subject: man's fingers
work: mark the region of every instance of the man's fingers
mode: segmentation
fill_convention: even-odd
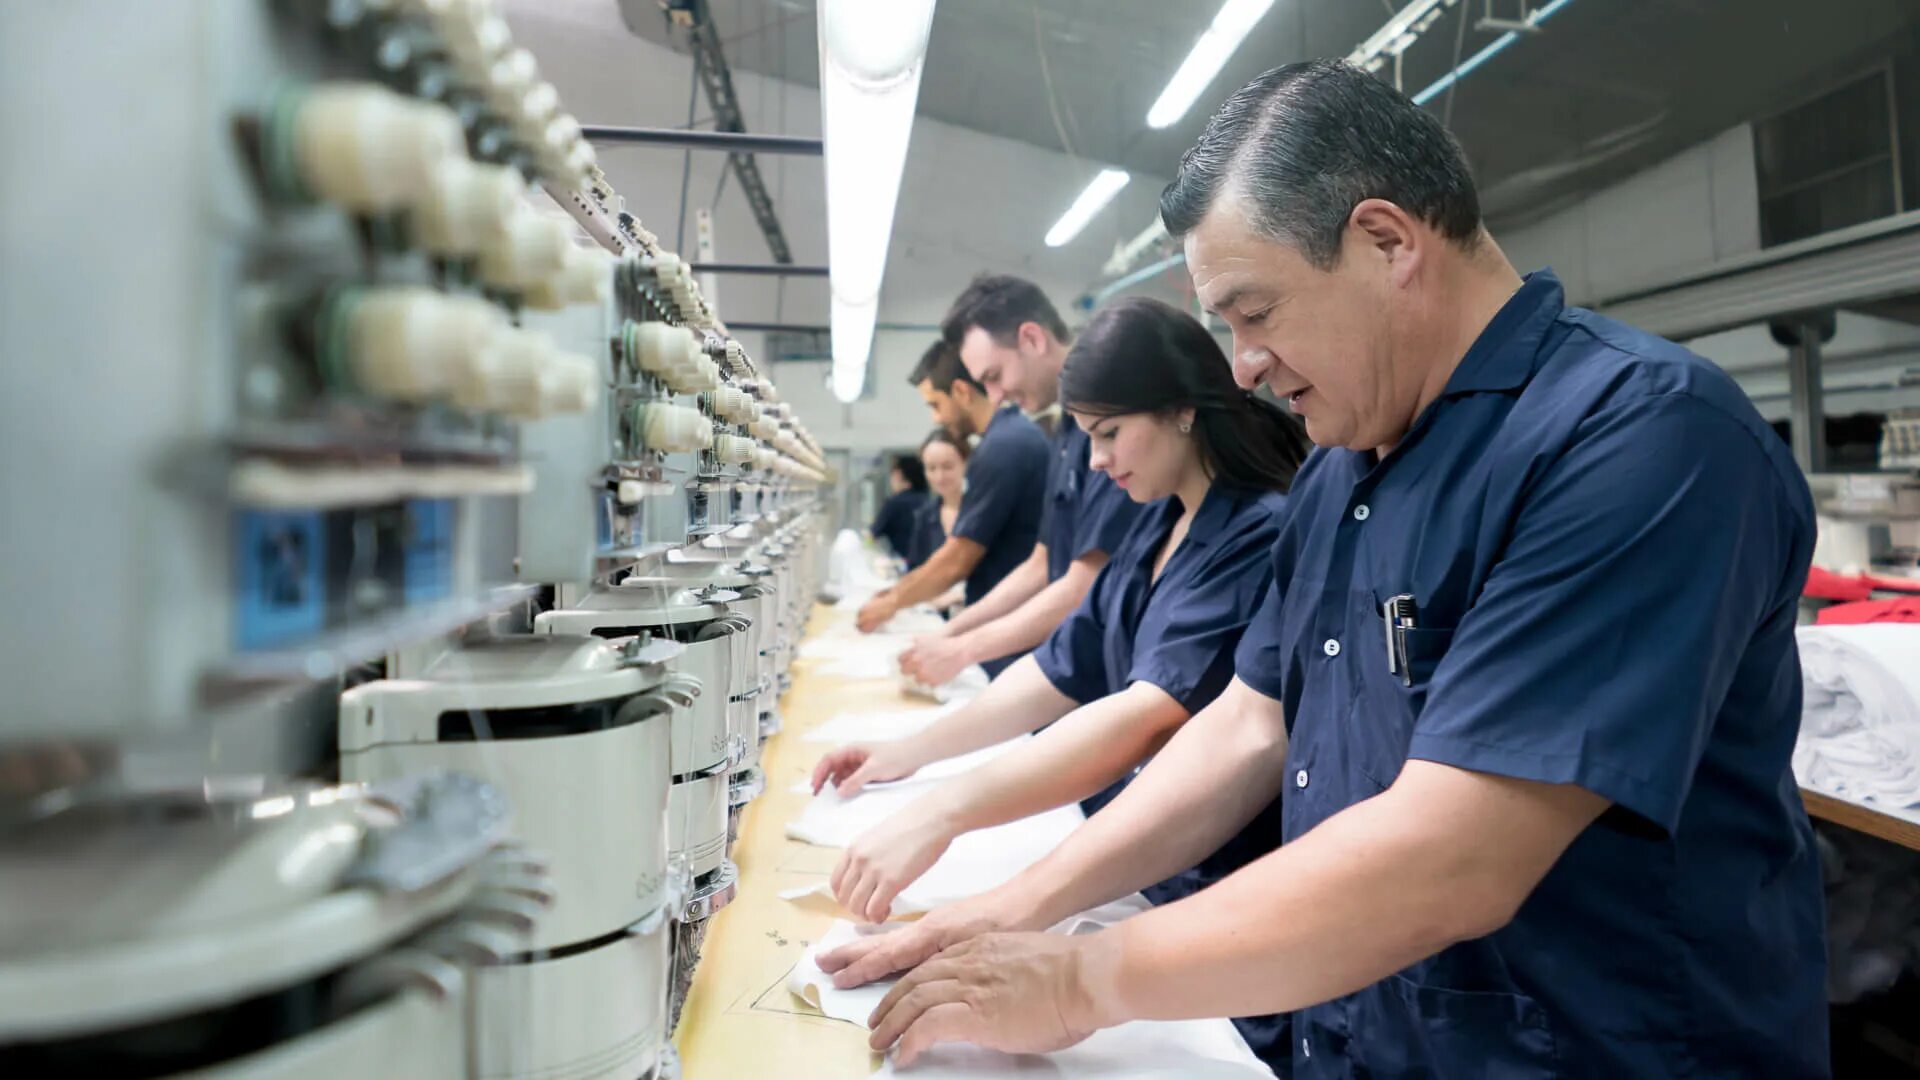
[[[965,1002],[943,1002],[929,1009],[900,1036],[893,1063],[899,1068],[910,1067],[920,1055],[938,1043],[958,1041],[974,1041],[974,1013]]]
[[[917,988],[928,983],[953,979],[957,973],[957,966],[954,960],[942,955],[916,964],[891,987],[869,1017],[869,1026],[877,1029],[889,1012]]]
[[[816,956],[816,963],[826,974],[833,974],[849,966],[882,944],[877,937],[856,940]]]
[[[937,950],[926,934],[917,927],[911,927],[871,938],[872,946],[844,962],[837,971],[823,967],[833,975],[835,988],[849,989],[867,984],[913,966],[929,957]]]
[[[951,978],[919,983],[908,993],[896,997],[892,995],[870,1017],[871,1033],[869,1044],[872,1048],[883,1051],[892,1046],[909,1027],[929,1010],[940,1004],[961,1001],[965,986],[960,982]]]

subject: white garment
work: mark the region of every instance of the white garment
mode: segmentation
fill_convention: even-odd
[[[1801,627],[1797,632],[1803,675],[1803,716],[1793,762],[1796,778],[1802,785],[1845,799],[1878,803],[1896,809],[1920,808],[1920,624],[1867,624],[1863,625]]]
[[[1077,805],[1069,805],[1013,822],[960,835],[924,874],[900,893],[891,906],[895,913],[922,912],[985,892],[1006,882],[1050,852],[1085,820]],[[830,788],[813,797],[801,815],[786,826],[787,837],[814,845],[843,848],[929,791],[933,786],[1032,740],[1026,735],[935,765],[911,778],[892,783],[871,785],[854,798],[846,799]],[[831,894],[828,882],[789,890],[779,894],[787,900],[814,894]]]
[[[902,675],[901,680],[902,690],[909,694],[929,698],[943,704],[967,702],[984,691],[992,680],[979,665],[970,665],[946,683],[933,687]]]
[[[827,573],[821,591],[824,596],[836,599],[843,605],[854,601],[861,602],[888,586],[890,579],[876,568],[877,554],[855,529],[843,529],[836,536],[829,549]]]
[[[838,714],[805,734],[802,741],[843,745],[858,742],[891,741],[910,737],[959,707],[958,703],[932,708],[915,708]]]
[[[1008,1076],[1040,1076],[1060,1078],[1124,1078],[1128,1080],[1227,1080],[1271,1076],[1226,1019],[1168,1022],[1133,1022],[1098,1032],[1076,1046],[1045,1055],[1009,1055],[964,1044],[945,1044],[928,1052],[902,1077],[914,1080],[979,1080]],[[830,1017],[864,1025],[892,985],[891,979],[850,990],[837,990],[817,965],[817,956],[846,942],[899,926],[861,927],[839,919],[819,943],[810,948],[788,977],[789,990]],[[1145,900],[1136,896],[1075,917],[1054,928],[1054,932],[1094,932],[1146,908]],[[875,1078],[896,1076],[890,1061],[873,1074]]]

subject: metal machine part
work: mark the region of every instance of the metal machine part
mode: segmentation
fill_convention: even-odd
[[[577,608],[542,613],[535,621],[535,634],[589,635],[617,639],[641,634],[681,649],[674,662],[687,707],[679,713],[672,742],[669,846],[685,860],[697,882],[720,869],[727,851],[726,824],[729,782],[749,753],[730,691],[744,662],[744,642],[727,609],[733,594],[719,590],[678,590],[668,593],[615,589],[590,593]],[[699,684],[699,693],[692,693],[687,680]]]
[[[558,900],[532,943],[538,949],[566,948],[621,930],[666,907],[676,887],[668,875],[667,805],[673,701],[661,691],[670,642],[650,659],[590,637],[510,636],[479,642],[447,654],[415,679],[373,681],[342,694],[340,706],[341,774],[351,780],[378,780],[431,768],[453,769],[485,777],[501,789],[514,808],[516,835],[550,859]]]
[[[549,1077],[650,1076],[664,1042],[670,969],[670,925],[689,888],[683,864],[669,843],[673,718],[690,703],[691,680],[666,671],[683,651],[675,642],[635,638],[619,646],[595,637],[542,634],[485,639],[442,657],[417,678],[369,683],[341,695],[342,775],[377,776],[430,763],[483,774],[503,788],[516,810],[516,833],[550,859],[557,901],[527,950],[481,972],[476,989],[477,1068],[485,1076]]]
[[[158,791],[68,807],[0,834],[0,838],[0,1069],[6,1075],[197,1075],[241,1078],[392,1074],[457,1080],[468,1075],[466,996],[475,968],[523,948],[550,892],[539,865],[505,844],[508,818],[500,792],[472,778],[444,774],[370,786],[277,785],[263,780],[233,784],[234,792]]]

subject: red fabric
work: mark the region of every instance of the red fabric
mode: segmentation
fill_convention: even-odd
[[[1815,622],[1820,625],[1843,625],[1882,622],[1907,623],[1920,623],[1920,596],[1904,596],[1887,600],[1871,600],[1836,604],[1818,611]]]
[[[1920,579],[1901,577],[1889,577],[1863,573],[1858,580],[1876,590],[1906,593],[1920,593]]]
[[[1811,598],[1838,601],[1863,601],[1871,598],[1872,588],[1861,576],[1847,577],[1816,566],[1811,568],[1806,584],[1803,589],[1803,595]]]

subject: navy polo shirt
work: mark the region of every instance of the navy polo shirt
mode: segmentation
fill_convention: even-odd
[[[1077,609],[1034,653],[1041,671],[1059,691],[1083,705],[1147,681],[1165,691],[1192,714],[1207,706],[1232,679],[1235,649],[1273,582],[1271,553],[1288,500],[1284,494],[1249,492],[1213,484],[1184,537],[1155,582],[1152,567],[1183,510],[1177,498],[1146,505]],[[1202,863],[1142,891],[1155,904],[1172,903],[1224,877],[1271,851],[1271,833],[1279,827],[1279,799],[1252,823]],[[1285,1016],[1241,1017],[1234,1021],[1255,1053],[1271,1063],[1288,1052]],[[1092,815],[1118,795],[1132,774],[1082,802],[1083,811]]]
[[[929,492],[907,490],[890,494],[880,508],[868,532],[878,539],[883,539],[895,555],[905,558],[910,556],[915,534],[919,527],[919,516],[928,504],[938,502]]]
[[[998,582],[1029,557],[1038,535],[1050,460],[1047,439],[1033,423],[1010,406],[997,410],[967,462],[965,492],[951,535],[971,540],[985,548],[984,555],[965,581],[965,599],[971,605],[987,594]]]
[[[926,562],[948,537],[941,516],[942,503],[938,497],[932,497],[915,512],[905,557],[909,571],[915,569]]]
[[[1048,581],[1059,581],[1075,559],[1096,551],[1113,555],[1140,514],[1141,506],[1115,485],[1107,475],[1089,468],[1090,438],[1063,409],[1057,430],[1050,440],[1052,457],[1049,468],[1048,489],[1039,540],[1047,546]]]
[[[1444,951],[1361,991],[1294,1014],[1296,1076],[1826,1076],[1828,1065],[1822,889],[1811,829],[1788,764],[1800,717],[1801,685],[1793,626],[1815,534],[1810,492],[1785,447],[1726,374],[1678,345],[1566,304],[1557,278],[1543,270],[1510,299],[1391,455],[1321,449],[1302,468],[1274,554],[1276,587],[1239,648],[1237,675],[1284,705],[1291,729],[1281,839],[1289,840],[1391,784],[1409,757],[1538,782],[1579,784],[1615,804],[1573,842],[1506,928]],[[1418,627],[1408,638],[1412,687],[1388,671],[1382,603],[1404,593],[1416,599]]]

